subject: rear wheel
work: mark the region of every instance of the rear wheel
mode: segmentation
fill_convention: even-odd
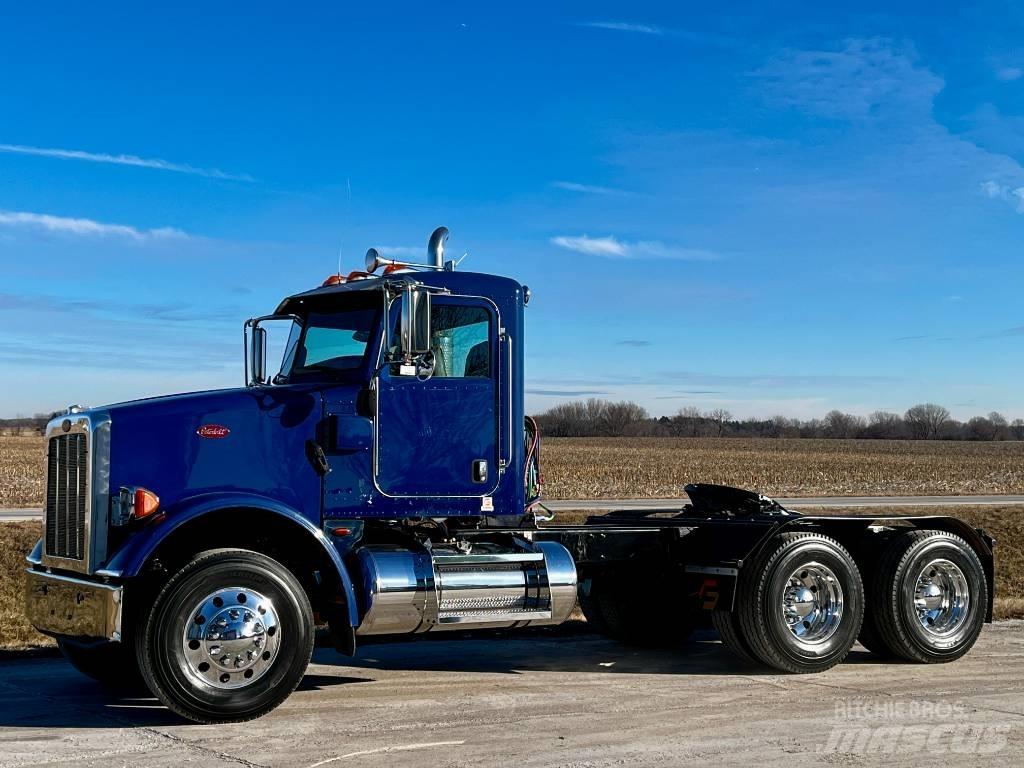
[[[714,610],[712,614],[712,623],[719,635],[721,641],[731,652],[747,663],[757,665],[762,664],[755,655],[749,644],[743,636],[737,615],[731,612],[719,610]]]
[[[287,698],[301,680],[313,651],[314,627],[311,606],[301,586],[288,569],[269,557],[248,550],[216,550],[203,553],[173,576],[157,598],[138,638],[136,651],[141,671],[153,693],[168,707],[185,718],[202,723],[242,721],[267,713]]]
[[[900,535],[891,542],[881,558],[877,580],[873,586],[872,604],[879,636],[891,651],[904,659],[926,663],[948,662],[960,658],[974,645],[983,627],[988,601],[988,589],[983,567],[972,547],[961,537],[943,531],[916,530]]]
[[[744,569],[740,585],[738,613],[740,631],[756,658],[773,668],[792,673],[820,672],[830,668],[844,659],[857,638],[863,619],[864,593],[859,571],[851,557],[839,543],[827,537],[809,533],[786,533],[776,537]]]
[[[610,573],[590,579],[589,590],[581,591],[579,603],[588,623],[598,632],[625,644],[651,646],[682,644],[688,639],[694,628],[694,617],[683,605],[673,607],[644,592],[644,580],[619,577]]]

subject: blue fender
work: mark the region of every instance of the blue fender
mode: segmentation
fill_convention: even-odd
[[[239,508],[260,510],[278,515],[298,525],[320,543],[334,566],[345,597],[349,623],[353,628],[358,626],[359,621],[354,588],[350,575],[340,555],[334,545],[320,529],[298,511],[271,498],[255,494],[229,492],[208,494],[184,500],[167,510],[163,519],[135,533],[97,574],[125,579],[137,576],[162,542],[173,532],[184,525],[204,515],[222,510]]]

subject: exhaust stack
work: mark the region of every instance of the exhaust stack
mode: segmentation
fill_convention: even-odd
[[[434,230],[429,239],[428,246],[428,256],[433,265],[438,269],[444,269],[444,247],[449,235],[449,231],[446,227],[442,226]]]

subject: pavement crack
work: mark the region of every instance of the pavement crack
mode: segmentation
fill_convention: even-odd
[[[266,765],[254,762],[223,752],[208,748],[186,739],[159,730],[155,728],[140,726],[136,730],[155,736],[164,738],[175,744],[199,753],[242,765],[248,768],[271,768]]]

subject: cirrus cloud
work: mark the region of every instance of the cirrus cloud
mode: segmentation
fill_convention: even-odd
[[[613,259],[655,259],[705,261],[711,261],[719,258],[718,254],[704,249],[685,248],[667,244],[661,241],[649,240],[631,242],[619,239],[613,236],[591,237],[585,234],[578,236],[558,236],[551,239],[552,244],[564,249],[587,255]]]
[[[157,158],[144,158],[129,154],[96,153],[78,150],[0,143],[0,152],[6,153],[108,164],[128,166],[167,171],[222,180],[251,182],[255,180],[250,175],[228,173],[215,168],[201,168],[182,163],[176,163]]]
[[[180,229],[169,227],[141,229],[129,225],[105,223],[85,218],[56,216],[49,214],[18,211],[0,210],[0,226],[29,229],[53,233],[86,237],[116,237],[130,239],[138,242],[160,240],[177,240],[188,239],[188,235]]]

